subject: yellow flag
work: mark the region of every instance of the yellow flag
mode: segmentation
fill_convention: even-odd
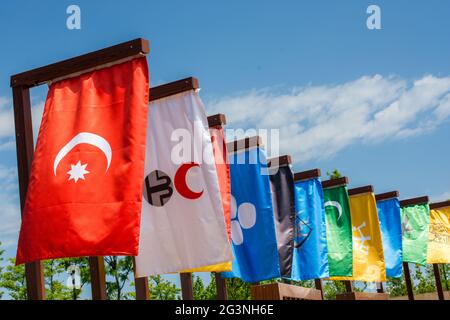
[[[427,261],[429,264],[446,263],[450,263],[450,207],[439,209],[434,209],[430,210],[429,240],[428,245],[428,250]]]
[[[382,242],[380,226],[374,193],[364,193],[350,196],[350,207],[352,224],[353,246],[353,277],[333,277],[332,280],[346,280],[372,282],[382,282],[386,281],[386,272]]]
[[[180,273],[184,273],[203,272],[228,272],[232,270],[232,262],[230,261],[231,262],[226,262],[218,264],[207,266],[192,269],[180,271]]]

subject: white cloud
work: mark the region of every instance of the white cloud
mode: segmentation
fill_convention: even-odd
[[[15,141],[13,140],[8,140],[4,142],[0,142],[0,151],[7,151],[14,150],[15,145]]]
[[[2,247],[7,248],[16,245],[20,226],[20,214],[17,179],[17,172],[15,167],[6,167],[0,164],[0,213],[1,217],[0,230],[0,242],[2,242]]]
[[[14,134],[14,124],[13,119],[14,116],[12,106],[10,99],[9,99],[5,97],[0,97],[0,138],[11,136]]]
[[[331,157],[349,145],[360,142],[365,143],[382,141],[395,138],[399,139],[429,132],[450,118],[450,77],[439,78],[429,75],[412,82],[398,77],[363,76],[357,80],[338,85],[297,87],[286,93],[280,93],[278,89],[271,88],[251,91],[237,95],[213,100],[208,107],[208,114],[225,113],[229,124],[227,128],[280,128],[280,152],[292,154],[298,162]]]
[[[14,136],[14,116],[13,109],[12,100],[6,97],[0,97],[0,139]],[[39,101],[32,104],[32,113],[33,131],[35,137],[37,135],[42,117],[44,105],[44,101]]]

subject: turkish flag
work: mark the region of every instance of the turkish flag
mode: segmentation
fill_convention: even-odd
[[[18,246],[16,264],[20,264],[45,259],[86,256],[123,255],[138,255],[138,249],[146,137],[149,85],[147,59],[142,57],[109,67],[83,74],[77,77],[59,81],[50,85],[35,151],[26,201],[23,214]]]

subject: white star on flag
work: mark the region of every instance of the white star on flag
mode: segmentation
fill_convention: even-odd
[[[70,176],[68,180],[71,181],[73,178],[76,184],[79,179],[85,180],[85,179],[84,175],[89,173],[89,171],[85,170],[87,164],[81,165],[80,161],[77,161],[79,162],[75,165],[71,164],[71,170],[70,170],[66,173],[70,175]]]

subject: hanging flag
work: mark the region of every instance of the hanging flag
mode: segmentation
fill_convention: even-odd
[[[232,257],[230,245],[227,235],[220,190],[210,135],[208,131],[207,120],[203,104],[196,91],[192,90],[150,102],[149,109],[144,187],[144,199],[142,203],[141,226],[139,254],[136,258],[136,273],[138,277],[175,272],[181,270],[194,268],[231,261]]]
[[[329,278],[329,273],[328,254],[324,202],[324,197],[320,178],[308,179],[310,180],[299,181],[295,183],[295,199],[296,205],[295,228],[294,260],[292,274],[292,279],[297,281],[324,278]]]
[[[341,276],[352,276],[353,256],[351,218],[347,186],[337,186],[339,187],[327,188],[324,189],[324,201],[326,225],[326,233],[328,252],[329,273],[330,277]]]
[[[402,237],[400,217],[400,209],[399,200],[395,198],[377,201],[377,207],[380,224],[386,269],[386,277],[401,278],[403,273],[402,262]]]
[[[446,264],[450,263],[450,206],[442,208],[438,208],[430,210],[430,223],[429,230],[428,251],[427,262],[430,264],[440,264],[438,263]]]
[[[145,57],[86,73],[76,77],[55,82],[50,85],[40,129],[30,177],[19,240],[16,263],[20,264],[37,260],[80,256],[137,255],[138,246],[146,131],[148,95],[148,69]]]
[[[428,203],[406,206],[401,208],[402,232],[403,261],[413,263],[424,265],[427,263],[427,253],[429,230],[430,212]]]
[[[221,195],[221,197],[228,238],[231,242],[230,216],[231,194],[230,171],[227,156],[227,151],[223,128],[210,128],[211,139],[213,147],[213,150]],[[184,273],[203,272],[224,272],[232,270],[232,262],[228,261],[223,263],[180,271]]]
[[[271,194],[270,185],[265,154],[263,148],[256,147],[230,154],[230,167],[232,196],[231,209],[231,227],[234,259],[232,265],[232,272],[221,273],[224,277],[229,278],[236,277],[251,283],[280,277],[280,270]]]
[[[293,174],[290,165],[284,165],[279,167],[270,168],[270,178],[272,194],[272,202],[274,210],[275,225],[276,229],[281,277],[291,278],[294,241],[295,206],[294,192],[293,188],[294,184]]]
[[[353,276],[345,280],[351,280],[371,282],[386,282],[386,272],[381,234],[380,227],[380,223],[378,217],[375,197],[372,192],[350,195],[350,206],[353,235]]]

